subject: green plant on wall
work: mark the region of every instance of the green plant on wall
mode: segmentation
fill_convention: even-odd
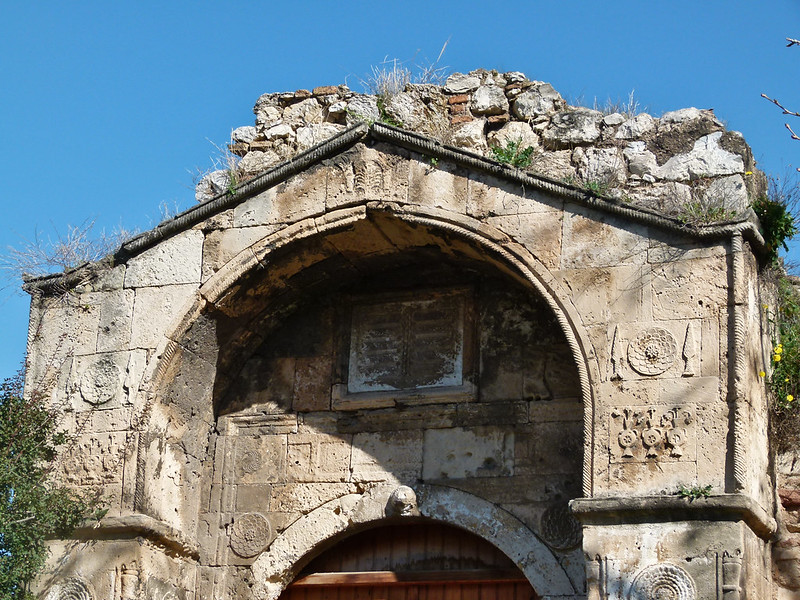
[[[380,117],[380,122],[394,127],[403,128],[404,124],[400,121],[394,118],[387,112],[386,103],[386,96],[377,96],[377,107],[379,111]]]
[[[692,501],[701,498],[706,498],[711,495],[712,485],[701,486],[697,485],[693,486],[680,485],[677,492],[678,497]]]
[[[771,372],[768,383],[774,395],[774,401],[778,410],[796,409],[795,400],[800,382],[800,298],[789,277],[783,276],[777,280],[777,305],[772,309],[765,305],[768,320],[774,328],[773,347],[771,355]],[[760,376],[767,376],[762,370]]]
[[[52,477],[51,470],[57,447],[68,441],[65,434],[57,429],[56,413],[44,405],[44,398],[35,391],[26,398],[22,393],[22,375],[0,383],[0,597],[4,600],[26,600],[34,598],[28,591],[28,585],[43,568],[47,555],[47,548],[45,542],[48,538],[66,536],[87,517],[94,512],[94,502],[58,485]],[[103,515],[96,513],[98,519]]]
[[[508,140],[505,146],[496,145],[491,147],[492,156],[497,161],[520,169],[524,169],[531,165],[534,148],[530,146],[522,148],[522,139],[516,140]]]
[[[775,262],[778,257],[778,252],[781,247],[788,251],[787,241],[797,233],[797,228],[794,217],[786,203],[764,196],[754,201],[752,205],[754,211],[759,218],[768,254],[771,261]]]

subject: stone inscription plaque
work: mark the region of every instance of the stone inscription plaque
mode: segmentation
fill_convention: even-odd
[[[393,391],[420,388],[459,386],[463,384],[464,323],[466,299],[464,291],[423,295],[414,299],[354,305],[352,314],[347,388],[349,393]]]

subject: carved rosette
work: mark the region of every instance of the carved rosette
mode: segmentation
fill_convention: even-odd
[[[663,563],[649,566],[641,570],[634,579],[627,600],[696,600],[696,588],[693,580],[687,572],[678,566],[667,563]]]
[[[93,600],[93,595],[90,587],[88,583],[79,578],[75,577],[64,580],[54,585],[47,594],[46,600]]]
[[[237,518],[231,526],[231,534],[230,545],[234,552],[241,557],[246,558],[251,558],[261,553],[271,540],[272,532],[269,521],[262,515],[258,513],[247,513]]]
[[[671,332],[659,327],[652,327],[641,332],[630,342],[628,350],[628,359],[633,369],[643,375],[652,376],[661,374],[671,367],[676,359],[677,351],[677,343]]]
[[[565,550],[573,548],[580,544],[582,537],[582,528],[580,524],[574,517],[566,504],[556,504],[547,508],[542,515],[540,523],[540,529],[542,536],[551,547],[558,550]]]

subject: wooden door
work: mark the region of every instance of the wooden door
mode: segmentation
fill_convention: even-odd
[[[416,524],[376,528],[348,538],[312,561],[285,591],[280,600],[538,600],[537,594],[513,562],[486,541],[456,528],[442,525]]]

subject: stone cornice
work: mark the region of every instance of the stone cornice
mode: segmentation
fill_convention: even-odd
[[[776,521],[767,511],[750,497],[742,494],[720,494],[691,500],[675,496],[606,497],[573,499],[570,503],[570,507],[575,517],[585,525],[615,525],[629,523],[689,521],[744,521],[754,533],[765,540],[770,539],[777,529]]]
[[[691,238],[706,240],[728,239],[739,232],[761,252],[765,246],[754,213],[750,209],[739,220],[702,226],[688,226],[676,219],[663,216],[655,211],[596,195],[581,188],[537,175],[533,175],[466,150],[441,143],[429,137],[380,123],[369,124],[361,122],[249,180],[203,203],[191,208],[147,231],[123,243],[114,256],[95,263],[88,263],[67,272],[26,279],[22,288],[30,294],[60,292],[70,289],[93,276],[95,272],[126,261],[163,240],[175,235],[284,181],[319,162],[332,157],[365,140],[382,142],[488,174],[497,178],[564,198],[576,203],[634,222],[657,228]]]
[[[109,540],[128,539],[142,537],[173,552],[178,555],[196,560],[199,558],[199,551],[196,545],[187,540],[181,532],[164,522],[144,514],[135,514],[116,517],[104,517],[100,522],[82,526],[75,529],[71,537],[74,539]]]

